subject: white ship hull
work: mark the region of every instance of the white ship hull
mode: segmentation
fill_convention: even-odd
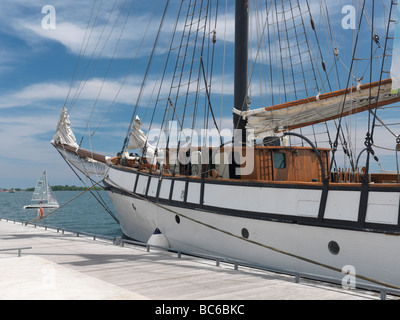
[[[369,190],[365,220],[360,222],[360,210],[362,191],[350,186],[347,190],[329,190],[325,196],[321,187],[306,185],[297,188],[286,185],[247,184],[237,185],[233,183],[206,182],[202,190],[201,180],[162,178],[111,167],[106,182],[110,196],[117,211],[123,234],[146,243],[157,227],[165,235],[171,248],[213,254],[245,261],[274,269],[291,270],[305,274],[327,277],[340,282],[345,276],[340,270],[354,270],[356,274],[370,279],[395,285],[400,285],[400,275],[397,266],[400,262],[400,238],[392,235],[398,224],[400,191],[385,192]],[[325,208],[321,207],[321,201],[325,198]],[[375,232],[369,231],[373,226],[379,230]],[[357,283],[366,282],[362,279],[356,279]],[[324,215],[321,220],[321,209]]]

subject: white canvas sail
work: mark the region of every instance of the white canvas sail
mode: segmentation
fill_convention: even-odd
[[[157,160],[157,156],[159,156],[159,150],[147,142],[148,139],[145,133],[141,129],[142,123],[137,115],[136,118],[132,126],[128,146],[127,148],[130,150],[139,149],[143,152],[143,154],[148,156],[151,160],[149,161],[153,164],[155,164]]]
[[[47,183],[46,175],[46,171],[44,171],[37,182],[31,201],[46,201],[47,199],[47,188],[45,187]]]
[[[64,106],[61,112],[56,132],[53,138],[52,143],[60,143],[72,146],[79,149],[79,145],[78,145],[74,134],[71,129],[71,125],[70,121],[69,116],[65,107]]]
[[[104,177],[106,170],[104,165],[100,162],[90,158],[94,156],[92,152],[89,157],[84,160],[75,154],[81,148],[77,143],[75,136],[71,128],[71,122],[67,110],[64,106],[61,112],[56,131],[51,142],[54,145],[58,145],[60,153],[70,162],[78,169],[87,176],[90,176],[97,179],[97,177]],[[66,152],[65,148],[69,147],[73,148],[75,152],[71,153]],[[52,192],[50,188],[50,192],[52,196]]]
[[[49,205],[57,205],[58,207],[58,201],[57,201],[55,196],[49,184],[47,182],[47,201]]]

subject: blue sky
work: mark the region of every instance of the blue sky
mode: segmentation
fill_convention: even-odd
[[[94,1],[63,0],[0,0],[0,184],[0,188],[20,187],[24,188],[33,186],[43,170],[47,170],[51,184],[81,184],[50,143],[55,130],[60,112],[66,100],[92,8]],[[93,72],[89,74],[85,88],[75,103],[71,106],[72,98],[77,84],[67,102],[67,107],[72,107],[71,117],[72,125],[78,139],[85,130],[95,100],[102,111],[92,117],[91,126],[92,130],[100,123],[105,111],[112,103],[140,42],[148,22],[151,18],[150,2],[136,0],[126,27],[122,33],[123,24],[119,23],[111,35],[110,45],[105,46],[97,65]],[[112,108],[113,114],[101,123],[104,129],[96,134],[97,150],[113,155],[121,149],[139,90],[146,58],[151,50],[151,44],[158,24],[152,24],[132,72],[127,76],[125,85]],[[93,39],[87,48],[85,62],[96,45],[96,40],[103,31],[103,36],[109,34],[112,22],[102,31],[114,4],[114,0],[104,0],[99,11],[98,21],[92,35]],[[362,2],[360,1],[327,1],[331,11],[331,18],[338,31],[343,17],[341,10],[344,5]],[[46,14],[42,13],[42,8],[47,5],[52,5],[56,10],[56,30],[42,28],[42,21]],[[224,79],[225,103],[229,103],[233,90],[232,77],[233,71],[231,66],[227,63]],[[233,26],[233,15],[230,9],[226,19],[228,23],[227,29],[220,28],[219,37],[226,32],[227,50],[232,52]],[[113,54],[114,58],[107,80],[104,84],[102,94],[98,96],[104,72]],[[230,126],[232,106],[227,107],[220,122],[225,126]],[[344,39],[351,39],[354,34],[351,30],[345,32],[341,29],[340,34]],[[344,41],[339,45],[341,50],[351,52]],[[317,23],[323,18],[315,8],[315,19]],[[114,10],[109,20],[113,22],[119,10]],[[180,1],[171,0],[171,12]],[[118,9],[124,5],[124,0],[115,1]],[[114,54],[114,48],[120,33],[122,37]],[[126,14],[131,1],[127,1],[123,15]],[[221,1],[221,10],[225,11],[225,1]],[[382,31],[383,17],[378,18]],[[167,40],[162,37],[160,41],[167,44]],[[155,14],[155,18],[160,15],[159,9]],[[97,0],[95,10],[101,1]],[[369,42],[369,37],[361,41]],[[102,48],[102,43],[98,43],[98,48]],[[229,0],[229,7],[234,2]],[[385,0],[386,5],[391,1]],[[171,23],[167,18],[166,24]],[[153,80],[151,75],[149,81]]]
[[[93,2],[89,1],[41,1],[1,0],[0,5],[0,37],[2,45],[0,47],[0,118],[0,188],[29,187],[34,185],[42,170],[47,169],[51,184],[80,184],[77,179],[50,143],[55,130],[60,112],[68,93],[70,83],[82,43]],[[98,76],[94,71],[89,80],[86,91],[82,93],[82,99],[78,104],[91,104],[96,98],[96,88],[100,85]],[[50,3],[56,10],[56,30],[44,29],[41,22],[46,15],[42,13],[42,8]],[[124,39],[117,57],[123,69],[129,61],[129,53],[134,50],[135,41]],[[106,20],[112,1],[104,1],[100,12],[98,26],[93,32],[101,32],[101,19]],[[126,89],[120,94],[123,104],[132,103],[135,93]],[[122,77],[115,76],[106,84],[105,91],[117,88]],[[136,87],[135,78],[130,78],[127,83],[129,88]],[[105,94],[100,100],[108,102],[113,96]],[[79,121],[84,121],[85,113],[75,120],[75,124]],[[112,55],[111,51],[104,51],[106,57]],[[138,4],[135,9],[139,11],[143,5]]]

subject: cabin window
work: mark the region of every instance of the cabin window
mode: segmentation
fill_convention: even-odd
[[[286,167],[286,158],[284,153],[274,152],[273,157],[274,167],[277,169],[285,169]]]

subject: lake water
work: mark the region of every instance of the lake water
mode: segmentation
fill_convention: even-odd
[[[87,192],[65,206],[59,209],[46,218],[40,221],[44,225],[61,228],[71,231],[77,231],[109,236],[120,237],[122,233],[118,224],[90,193],[91,192]],[[12,193],[4,192],[0,192],[0,218],[7,218],[23,222],[35,219],[38,211],[34,209],[29,210],[23,209],[23,206],[36,203],[31,201],[32,192],[18,192]],[[79,191],[59,191],[54,193],[60,205],[61,206],[73,199],[83,192]],[[112,211],[115,216],[116,214],[110,199],[105,191],[100,191],[99,193],[108,206]],[[48,209],[47,214],[55,209]],[[47,215],[45,210],[44,215]]]

